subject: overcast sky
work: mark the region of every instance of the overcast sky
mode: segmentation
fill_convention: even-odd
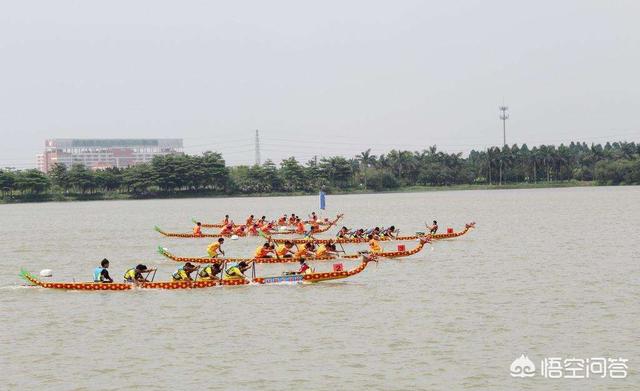
[[[571,141],[640,140],[640,0],[567,1],[265,1],[20,1],[0,1],[0,166],[33,167],[46,138],[78,137],[91,138],[183,137],[189,154],[208,149],[220,151],[231,164],[252,163],[254,130],[261,129],[262,157],[277,160],[293,154],[304,162],[314,155],[353,154],[371,147],[376,154],[395,148],[418,150],[434,144],[447,151],[461,151],[501,144],[502,134],[497,108],[503,101],[511,108],[506,142],[535,144]]]

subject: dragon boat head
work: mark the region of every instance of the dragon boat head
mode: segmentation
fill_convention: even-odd
[[[475,228],[475,224],[476,224],[475,222],[471,222],[467,224],[466,223],[465,228],[469,229],[471,228]]]

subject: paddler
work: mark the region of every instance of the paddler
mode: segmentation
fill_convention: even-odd
[[[260,227],[260,231],[267,235],[271,234],[272,229],[273,225],[270,223],[268,223]]]
[[[336,237],[341,238],[346,238],[348,235],[349,230],[348,229],[346,226],[344,226],[337,232]]]
[[[289,218],[289,225],[293,226],[296,222],[296,217],[294,213],[292,213]]]
[[[301,258],[299,262],[300,263],[300,267],[297,273],[298,274],[308,274],[313,272],[313,270],[309,267],[304,258]]]
[[[202,236],[201,226],[201,222],[197,222],[195,227],[193,229],[193,235],[196,236]]]
[[[310,224],[310,229],[311,233],[316,233],[320,231],[320,226],[318,222],[316,221],[312,221]]]
[[[223,218],[222,224],[226,226],[227,225],[230,223],[229,215],[227,215],[229,214],[225,215],[224,220]]]
[[[436,234],[438,229],[438,224],[436,220],[433,220],[433,224],[431,226],[427,226],[430,232],[430,234]]]
[[[244,273],[251,267],[249,262],[245,261],[241,261],[239,264],[231,266],[225,270],[223,279],[227,280],[236,279],[244,279],[249,281],[249,279]]]
[[[355,231],[352,236],[355,238],[363,238],[365,234],[363,229],[361,228]]]
[[[199,268],[188,262],[187,262],[184,266],[176,270],[177,271],[172,274],[173,281],[192,281],[191,273],[192,273]]]
[[[279,258],[289,258],[293,257],[294,253],[292,249],[294,245],[291,241],[287,240],[284,244],[279,245],[276,249],[276,253]]]
[[[274,251],[273,250],[269,242],[265,242],[264,244],[256,249],[254,256],[256,258],[271,258],[270,254]]]
[[[287,216],[285,213],[283,216],[279,218],[277,222],[279,226],[285,226],[287,223]]]
[[[383,230],[382,229],[381,235],[382,237],[387,238],[393,238],[397,237],[398,233],[398,232],[395,227],[393,225],[389,227]]]
[[[208,255],[212,258],[216,258],[219,254],[225,255],[225,254],[221,247],[224,242],[224,238],[218,238],[218,240],[212,243],[207,247],[207,251]]]
[[[124,281],[128,283],[141,282],[148,282],[147,278],[143,276],[143,273],[150,273],[156,269],[148,269],[146,265],[142,264],[138,264],[135,268],[130,269],[125,272],[124,277]]]
[[[310,222],[313,223],[317,222],[318,218],[315,212],[312,212],[310,218]]]
[[[238,227],[232,232],[236,235],[239,236],[245,236],[246,234],[245,229],[246,231],[246,226],[242,225]]]
[[[295,254],[295,258],[300,258],[313,257],[315,254],[315,247],[313,243],[312,242],[308,242],[303,245],[297,247],[299,248]]]
[[[245,226],[246,225],[248,226],[253,224],[254,222],[254,216],[253,214],[249,216],[246,220]]]
[[[253,225],[249,227],[247,231],[249,235],[256,236],[258,235],[258,232],[259,228],[257,224],[253,224]]]
[[[326,243],[328,244],[319,244],[316,251],[315,256],[318,258],[326,258],[335,254],[331,251],[331,243]]]
[[[101,266],[96,268],[94,271],[93,276],[94,282],[107,283],[112,283],[113,281],[108,272],[109,262],[105,257],[101,262]]]
[[[220,279],[216,276],[222,272],[222,268],[221,264],[216,263],[216,264],[209,265],[203,268],[198,274],[201,280],[215,280]]]
[[[303,222],[298,218],[296,220],[296,224],[295,233],[300,234],[304,234],[305,232],[305,227]]]
[[[374,254],[382,253],[382,249],[380,245],[374,236],[375,235],[370,235],[368,236],[369,242],[368,241],[369,247],[369,251]]]
[[[231,224],[227,224],[227,225],[223,227],[219,233],[220,234],[229,236],[233,234],[233,225]]]

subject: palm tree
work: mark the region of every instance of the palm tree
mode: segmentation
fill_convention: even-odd
[[[370,165],[374,163],[376,158],[375,155],[371,155],[371,150],[370,148],[365,151],[359,154],[356,158],[360,163],[360,169],[363,176],[364,182],[364,188],[367,189],[367,170]]]

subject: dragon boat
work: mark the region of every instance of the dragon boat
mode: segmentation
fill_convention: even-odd
[[[91,291],[121,291],[139,289],[160,289],[164,290],[193,289],[209,288],[219,286],[230,286],[256,284],[262,285],[271,284],[314,283],[335,280],[347,278],[358,274],[364,270],[369,262],[374,260],[374,258],[363,257],[362,262],[352,269],[343,271],[314,272],[305,274],[285,275],[252,278],[250,282],[244,279],[225,279],[182,281],[166,281],[131,283],[110,283],[88,282],[46,282],[38,279],[26,270],[22,270],[20,275],[24,279],[31,285],[49,289],[66,290]]]
[[[258,235],[253,235],[247,234],[239,235],[232,233],[228,234],[214,233],[202,233],[198,235],[191,233],[183,233],[167,232],[163,230],[157,226],[153,228],[162,235],[167,237],[186,238],[208,238],[229,237],[236,236],[240,237],[253,236],[260,236]],[[328,225],[322,226],[317,229],[313,230],[312,234],[322,233],[328,231],[331,227],[337,223],[337,221],[344,215],[340,214]],[[294,230],[285,229],[287,230],[282,230],[270,231],[267,235],[287,235],[296,234],[298,233]]]
[[[380,238],[379,241],[385,242],[392,241],[410,241],[425,238],[430,238],[433,240],[443,240],[456,238],[464,235],[472,229],[475,228],[475,222],[472,222],[465,225],[465,228],[461,231],[449,233],[437,233],[435,234],[421,233],[414,235],[407,236],[387,237]],[[362,243],[366,243],[370,240],[367,238],[318,238],[308,237],[306,238],[294,238],[290,239],[280,238],[272,238],[269,240],[279,244],[289,241],[295,244],[303,244],[309,242],[313,242],[319,244],[328,244],[330,241],[337,244]]]
[[[221,223],[209,223],[201,222],[201,228],[222,228],[229,224]],[[332,225],[332,221],[327,218],[321,219],[323,220],[318,220],[316,223],[321,226]],[[276,227],[291,227],[293,224],[276,224]],[[239,224],[235,223],[231,225],[235,228],[246,224]],[[199,220],[192,218],[192,221],[195,225]],[[311,224],[311,220],[307,220],[303,222],[306,224]]]
[[[245,262],[253,261],[256,263],[295,263],[301,260],[297,257],[263,258],[221,258],[199,257],[184,257],[176,256],[167,249],[159,246],[157,251],[165,257],[176,262],[208,264],[236,262],[247,261]],[[422,250],[425,244],[430,241],[426,238],[422,238],[419,244],[415,247],[411,249],[403,251],[386,251],[374,254],[378,258],[387,258],[392,259],[406,257],[416,254]],[[328,261],[340,259],[356,259],[364,255],[361,253],[356,254],[343,254],[336,256],[314,257],[304,257],[308,261]]]

